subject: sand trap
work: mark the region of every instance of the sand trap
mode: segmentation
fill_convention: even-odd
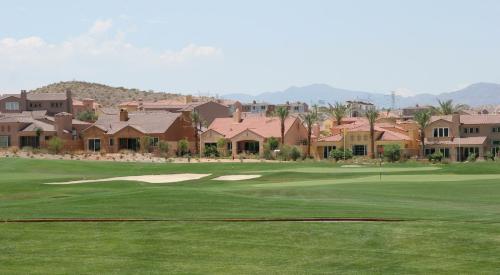
[[[360,165],[343,165],[340,167],[345,168],[361,168],[364,166]]]
[[[211,180],[228,181],[236,181],[252,179],[261,177],[261,175],[227,175],[225,176],[221,176],[213,179]]]
[[[87,180],[83,180],[64,182],[45,183],[45,184],[58,185],[72,184],[89,183],[101,182],[118,181],[134,181],[152,183],[169,183],[200,179],[212,175],[210,174],[169,174],[167,175],[148,175],[136,176],[118,177],[102,179]]]

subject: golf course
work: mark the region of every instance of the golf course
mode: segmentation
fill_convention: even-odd
[[[172,273],[195,274],[314,274],[318,273],[407,274],[423,273],[442,274],[500,274],[500,162],[441,164],[401,163],[378,166],[337,164],[332,162],[235,163],[169,163],[165,164],[2,158],[0,162],[0,274],[165,274]]]

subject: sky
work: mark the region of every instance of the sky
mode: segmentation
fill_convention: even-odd
[[[315,83],[324,83],[339,88],[384,93],[395,90],[402,95],[449,92],[476,82],[500,82],[500,0],[409,0],[405,1],[395,0],[316,0],[188,1],[130,1],[124,0],[46,1],[0,0],[0,93],[31,89],[58,81],[80,80],[147,90],[201,94],[258,93],[283,90],[291,86],[303,86]]]

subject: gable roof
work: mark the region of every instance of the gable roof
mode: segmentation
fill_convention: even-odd
[[[145,134],[154,134],[166,132],[172,125],[182,114],[163,111],[159,112],[137,112],[129,113],[129,121],[120,121],[120,117],[119,114],[101,114],[98,119],[92,126],[96,126],[104,131],[108,134],[114,134],[127,127],[131,127]]]
[[[221,134],[227,138],[232,138],[241,133],[247,130],[250,130],[256,134],[265,138],[276,137],[281,137],[281,123],[278,117],[249,116],[242,119],[239,123],[235,122],[233,118],[216,118],[209,127],[208,130],[213,130]],[[297,122],[298,118],[289,116],[285,121],[285,136],[295,122]]]
[[[67,99],[67,97],[66,93],[29,93],[27,94],[27,98],[28,100],[37,101],[44,101],[53,100],[62,101]]]

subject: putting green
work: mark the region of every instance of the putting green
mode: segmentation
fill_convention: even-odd
[[[371,166],[369,167],[304,167],[292,169],[283,169],[268,171],[258,171],[259,173],[272,172],[286,172],[309,173],[364,173],[377,173],[381,171],[386,173],[395,172],[414,172],[433,171],[441,169],[440,167],[379,167],[375,167]]]
[[[378,175],[345,179],[338,179],[316,180],[306,181],[286,182],[263,184],[255,184],[251,186],[263,188],[270,187],[286,187],[311,186],[326,185],[341,184],[364,183],[399,183],[403,184],[410,183],[447,182],[476,182],[479,180],[500,180],[500,174],[465,175],[449,174],[440,174],[436,175],[382,175],[382,178]]]

